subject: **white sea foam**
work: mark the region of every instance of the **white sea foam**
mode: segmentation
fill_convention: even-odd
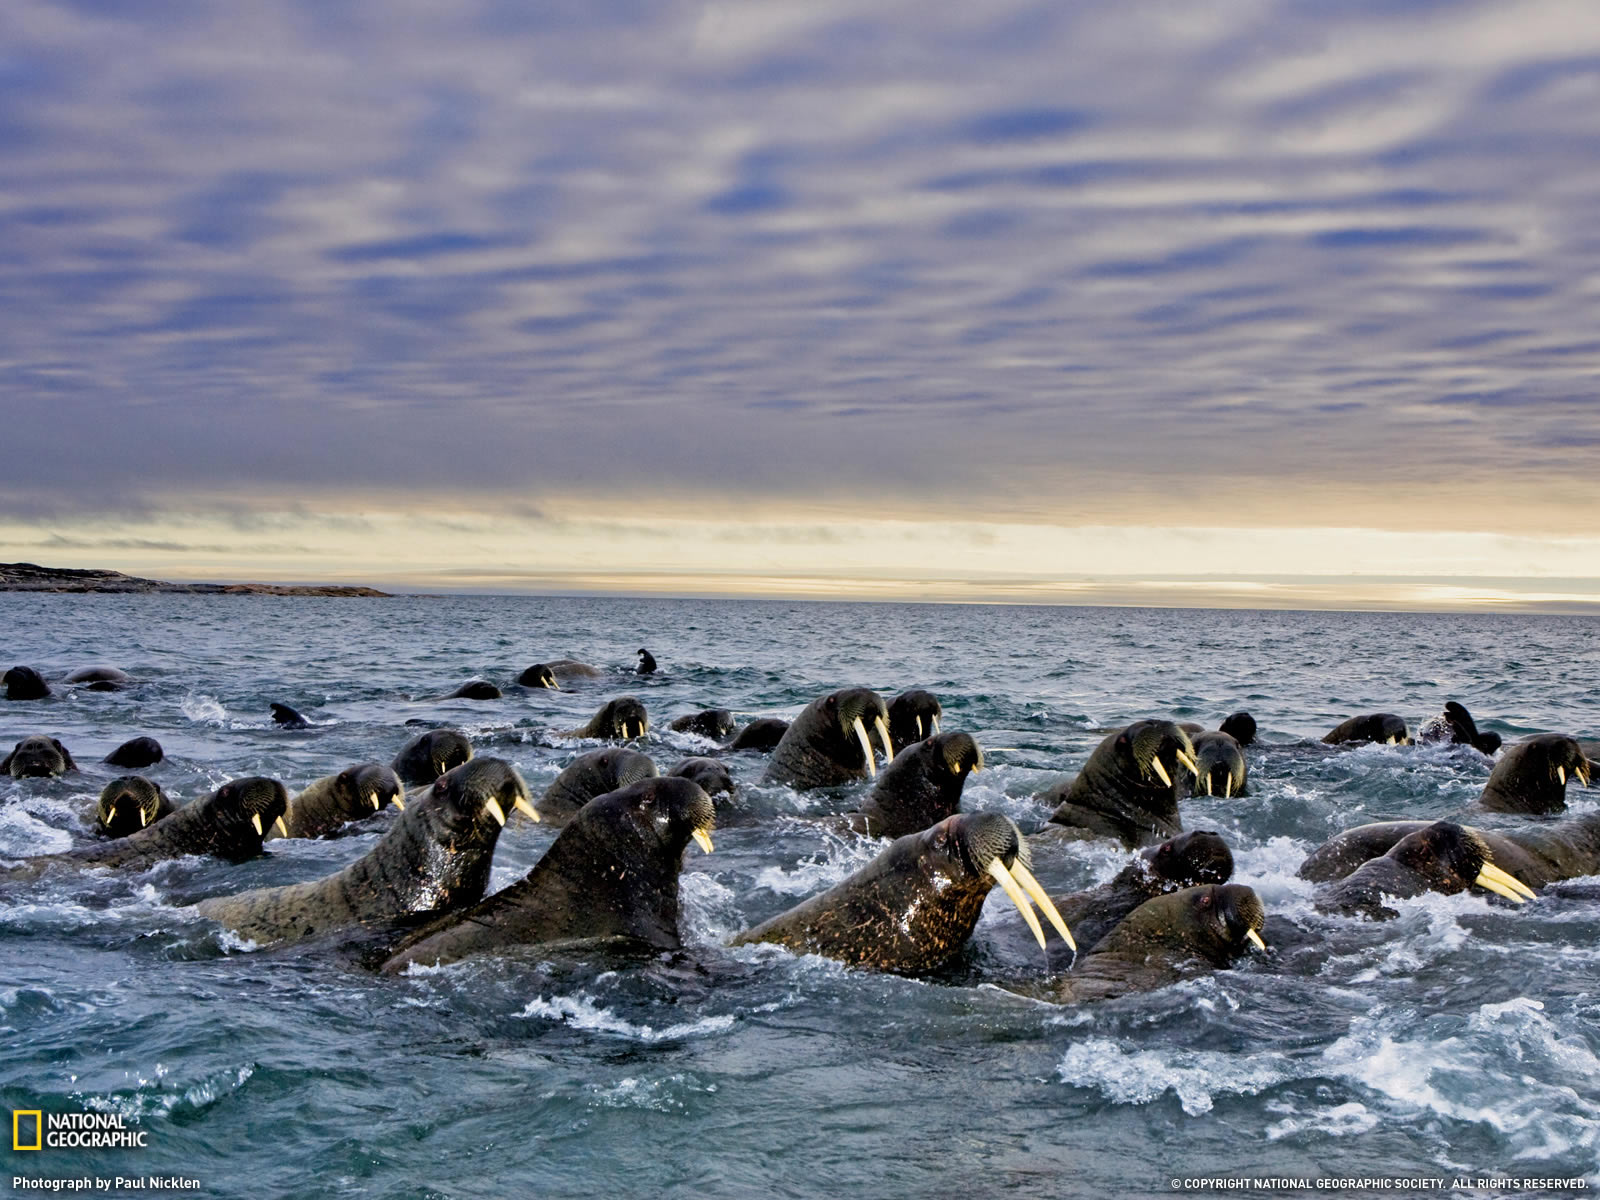
[[[1094,1088],[1116,1103],[1147,1104],[1172,1091],[1187,1114],[1194,1116],[1210,1112],[1218,1095],[1252,1095],[1293,1077],[1291,1063],[1281,1054],[1249,1058],[1223,1052],[1180,1050],[1125,1050],[1109,1038],[1088,1038],[1070,1045],[1057,1070],[1062,1081],[1076,1086]]]
[[[581,1030],[646,1042],[673,1040],[718,1032],[731,1028],[735,1022],[732,1015],[708,1016],[695,1021],[659,1027],[632,1023],[617,1016],[582,993],[571,996],[535,997],[517,1016],[527,1018],[539,1018],[557,1021]]]
[[[190,721],[197,724],[205,724],[220,727],[226,720],[228,715],[225,707],[216,697],[202,693],[190,692],[184,697],[179,706],[181,712]]]
[[[755,885],[781,895],[808,896],[833,886],[872,860],[882,849],[878,842],[861,839],[832,839],[823,855],[799,862],[791,872],[775,866],[762,869],[755,879]]]
[[[136,1122],[153,1117],[166,1117],[181,1103],[201,1109],[240,1089],[254,1074],[255,1067],[249,1064],[216,1073],[187,1087],[174,1090],[142,1090],[158,1084],[170,1073],[159,1062],[153,1070],[153,1078],[135,1077],[136,1091],[121,1094],[74,1096],[75,1100],[89,1111],[118,1115],[126,1120]]]

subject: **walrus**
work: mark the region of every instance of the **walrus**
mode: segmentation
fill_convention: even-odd
[[[1425,722],[1419,729],[1416,741],[1420,743],[1444,742],[1469,745],[1491,757],[1502,744],[1501,736],[1492,732],[1480,732],[1468,710],[1458,702],[1446,701],[1442,714]]]
[[[642,675],[654,673],[657,668],[656,660],[646,648],[640,648],[637,652],[638,659],[636,673]]]
[[[1255,891],[1240,884],[1211,884],[1187,888],[1145,901],[1077,960],[1071,971],[1052,986],[1053,999],[1069,1003],[1099,1001],[1162,987],[1217,969],[1224,969],[1252,950],[1267,950],[1259,932],[1265,923],[1265,911]]]
[[[466,682],[441,698],[446,699],[461,698],[475,700],[495,700],[503,698],[501,688],[486,680],[476,678]]]
[[[77,770],[77,766],[66,748],[59,740],[42,735],[31,735],[18,742],[10,754],[0,761],[0,773],[18,778],[31,777],[53,777]]]
[[[66,676],[63,682],[86,685],[86,690],[97,691],[110,691],[123,690],[131,681],[130,676],[116,667],[96,666],[76,670]]]
[[[1375,713],[1352,717],[1338,725],[1321,739],[1323,743],[1332,745],[1369,743],[1386,744],[1410,744],[1411,740],[1404,719],[1392,713]]]
[[[51,693],[48,685],[38,671],[30,667],[18,665],[8,669],[0,679],[5,686],[5,699],[21,701],[47,698]]]
[[[685,758],[666,773],[671,777],[680,777],[692,780],[715,800],[718,795],[736,796],[736,786],[726,766],[715,758],[696,756]]]
[[[942,707],[939,700],[931,692],[921,689],[910,689],[894,697],[887,705],[889,730],[894,756],[907,746],[939,732]]]
[[[559,682],[547,664],[539,663],[530,666],[521,672],[516,681],[518,685],[531,688],[535,687],[556,690],[560,690]]]
[[[605,673],[595,666],[569,658],[561,658],[542,664],[557,680],[570,681],[574,680],[600,677]]]
[[[1046,944],[1030,899],[1071,946],[1072,936],[1048,897],[1028,869],[1028,847],[1012,820],[996,812],[954,815],[925,830],[898,838],[863,868],[826,891],[732,938],[731,946],[775,943],[797,954],[818,954],[853,965],[903,974],[922,974],[940,969],[959,954],[973,933],[989,891],[998,882],[1027,921],[1042,948]]]
[[[374,762],[355,765],[314,782],[290,799],[284,818],[267,833],[267,841],[277,837],[300,838],[319,838],[335,833],[350,822],[365,819],[392,803],[405,809],[404,786],[393,768]]]
[[[557,735],[605,740],[627,740],[644,737],[650,727],[644,704],[635,697],[623,696],[606,701],[586,725]]]
[[[1091,889],[1052,898],[1060,914],[1084,946],[1092,947],[1146,900],[1193,886],[1226,883],[1231,877],[1234,865],[1230,849],[1220,835],[1211,831],[1190,831],[1140,851],[1112,880]]]
[[[1498,832],[1464,825],[1488,847],[1493,863],[1530,888],[1600,872],[1600,814],[1590,813],[1556,822],[1538,823]],[[1344,831],[1311,852],[1296,873],[1313,882],[1322,883],[1345,878],[1366,862],[1384,854],[1405,837],[1429,826],[1432,822],[1413,820],[1370,823]]]
[[[868,688],[845,688],[814,700],[792,721],[774,749],[764,777],[765,782],[787,784],[797,789],[837,786],[876,774],[873,751],[867,730],[869,725],[878,731],[887,759],[893,759],[892,745],[887,726],[887,709],[881,697]]]
[[[1189,736],[1171,721],[1141,720],[1108,735],[1094,750],[1076,777],[1056,784],[1035,798],[1054,807],[1049,824],[1063,826],[1079,839],[1114,837],[1131,850],[1183,832],[1178,811],[1178,784],[1174,777],[1181,769],[1197,775]]]
[[[789,722],[776,718],[757,718],[742,728],[728,745],[730,751],[750,750],[764,752],[769,752],[777,746],[789,726]]]
[[[1193,755],[1196,766],[1193,793],[1226,798],[1247,795],[1247,761],[1239,744],[1230,734],[1220,731],[1201,731],[1192,737]]]
[[[1506,749],[1492,771],[1476,803],[1476,807],[1489,811],[1549,816],[1566,810],[1565,789],[1569,775],[1587,787],[1590,780],[1590,765],[1576,739],[1561,734],[1538,734],[1530,737]]]
[[[157,764],[165,759],[164,750],[156,739],[146,736],[141,736],[127,740],[112,751],[102,761],[110,765],[136,770]]]
[[[445,728],[430,730],[407,741],[390,764],[403,783],[409,786],[419,786],[431,783],[447,771],[471,759],[472,747],[465,734],[457,730]]]
[[[1257,723],[1250,712],[1241,710],[1231,714],[1220,723],[1219,730],[1233,737],[1240,747],[1248,747],[1256,741]]]
[[[1314,899],[1314,906],[1321,912],[1365,915],[1372,919],[1393,919],[1399,913],[1383,904],[1383,897],[1408,898],[1430,891],[1450,895],[1478,886],[1521,904],[1535,893],[1494,863],[1489,845],[1479,833],[1449,821],[1435,821],[1401,838],[1384,855],[1372,858],[1341,879],[1322,885]]]
[[[927,828],[959,811],[963,789],[969,777],[982,769],[983,754],[975,739],[963,731],[931,736],[906,747],[885,767],[870,795],[855,813],[849,815],[851,826],[858,832],[874,837],[896,838]]]
[[[481,900],[488,883],[493,852],[509,813],[515,808],[537,822],[525,784],[511,764],[495,757],[470,760],[439,777],[366,854],[338,872],[311,882],[257,889],[201,902],[197,911],[258,944],[287,942],[352,927],[441,915]]]
[[[302,729],[310,727],[310,722],[300,713],[289,705],[273,702],[270,706],[271,717],[274,723],[281,728],[294,729]]]
[[[670,722],[669,727],[673,731],[690,733],[707,738],[720,741],[732,732],[735,723],[731,711],[724,709],[709,709],[675,718]]]
[[[544,819],[557,827],[563,826],[585,805],[594,798],[658,775],[657,765],[646,755],[620,746],[592,751],[581,755],[561,771],[539,799],[536,806]]]
[[[692,838],[709,854],[715,810],[709,797],[689,779],[653,777],[591,800],[571,819],[548,850],[523,879],[467,908],[448,915],[409,938],[382,966],[383,973],[397,973],[412,964],[444,963],[513,946],[605,938],[662,950],[678,949],[679,880],[685,849]]]
[[[261,854],[264,831],[281,818],[287,805],[287,792],[280,782],[262,777],[247,777],[226,782],[208,797],[184,805],[166,817],[127,836],[57,854],[33,857],[2,873],[8,880],[33,875],[54,864],[144,869],[166,860],[189,855],[208,855],[239,863]]]
[[[94,827],[96,833],[112,838],[122,838],[143,829],[177,810],[157,784],[139,776],[129,775],[112,780],[102,791],[97,802]]]

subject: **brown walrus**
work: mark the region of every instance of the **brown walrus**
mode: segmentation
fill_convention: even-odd
[[[324,837],[337,832],[350,822],[370,817],[391,803],[404,807],[404,790],[398,774],[390,767],[374,762],[355,765],[314,782],[292,798],[282,822],[268,831],[267,837],[313,838]]]
[[[1477,807],[1490,811],[1550,816],[1566,810],[1565,787],[1570,776],[1587,787],[1590,779],[1590,765],[1576,739],[1563,735],[1550,733],[1531,736],[1505,749],[1477,801]]]
[[[68,771],[76,771],[77,767],[66,747],[57,739],[41,735],[31,735],[18,742],[10,754],[0,761],[0,773],[18,778],[32,777],[45,778],[63,775]]]
[[[942,705],[934,694],[924,689],[908,689],[893,698],[887,705],[889,733],[895,757],[906,747],[941,731]]]
[[[442,775],[412,804],[369,852],[340,871],[319,880],[285,886],[261,888],[201,902],[197,911],[258,944],[292,941],[350,927],[440,915],[480,900],[487,886],[494,847],[510,812],[515,808],[537,821],[525,784],[510,763],[494,758],[477,758]]]
[[[561,771],[539,799],[536,806],[543,818],[559,828],[594,798],[658,775],[658,767],[647,755],[621,747],[611,747],[582,754]]]
[[[789,725],[773,751],[764,779],[768,783],[786,784],[798,790],[841,785],[876,774],[873,749],[869,737],[869,727],[878,731],[886,758],[893,759],[885,704],[877,693],[867,688],[844,688],[812,701]]]
[[[645,705],[635,697],[623,696],[606,701],[586,725],[557,735],[605,740],[630,740],[644,737],[650,727]]]
[[[1432,891],[1450,895],[1478,886],[1521,904],[1534,893],[1494,863],[1489,845],[1478,832],[1448,821],[1435,821],[1404,836],[1383,855],[1366,861],[1344,878],[1322,885],[1313,903],[1320,912],[1361,914],[1374,919],[1393,919],[1399,913],[1383,904],[1383,897],[1408,898]]]
[[[1410,744],[1411,740],[1404,719],[1392,713],[1372,713],[1350,718],[1338,725],[1320,740],[1329,745],[1374,743],[1381,744]]]
[[[102,790],[96,806],[95,831],[110,838],[122,838],[143,829],[176,811],[175,806],[156,784],[139,776],[130,775],[114,779]]]
[[[473,751],[466,735],[457,730],[445,728],[431,730],[413,737],[403,746],[392,761],[391,766],[406,786],[415,787],[431,783],[441,775],[471,759]]]
[[[895,838],[927,828],[959,810],[965,782],[982,768],[983,754],[976,741],[967,732],[934,735],[905,748],[883,770],[874,789],[857,812],[849,815],[854,830],[872,837]]]
[[[1160,720],[1141,720],[1108,735],[1094,750],[1076,777],[1052,786],[1036,798],[1042,803],[1055,806],[1046,829],[1060,825],[1080,839],[1107,837],[1118,839],[1129,850],[1151,844],[1182,832],[1178,808],[1180,772],[1197,773],[1189,734],[1174,722]]]

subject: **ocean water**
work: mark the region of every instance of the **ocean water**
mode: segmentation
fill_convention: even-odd
[[[213,1196],[458,1197],[644,1195],[742,1197],[1173,1194],[1172,1178],[1580,1176],[1600,1186],[1600,902],[1545,898],[1516,911],[1468,895],[1400,901],[1398,921],[1319,918],[1295,869],[1307,851],[1342,828],[1386,816],[1450,816],[1474,800],[1491,766],[1472,750],[1433,746],[1324,750],[1309,743],[1350,714],[1388,709],[1417,725],[1454,698],[1508,740],[1544,729],[1600,737],[1600,622],[1587,618],[476,597],[338,598],[0,595],[5,657],[56,678],[81,665],[116,664],[138,681],[124,693],[69,692],[40,702],[0,703],[0,743],[38,732],[60,737],[84,769],[62,781],[0,780],[0,858],[56,851],[87,838],[84,813],[115,770],[96,761],[129,736],[156,736],[170,757],[145,773],[186,801],[237,775],[272,774],[294,788],[359,760],[388,760],[421,722],[453,724],[519,768],[537,793],[586,745],[556,738],[615,694],[639,695],[655,723],[645,747],[663,769],[711,744],[664,730],[671,717],[709,706],[784,717],[836,686],[928,687],[989,755],[963,807],[1006,812],[1029,831],[1048,815],[1032,796],[1082,763],[1105,729],[1158,714],[1206,723],[1247,707],[1261,724],[1248,797],[1187,802],[1185,827],[1221,830],[1272,917],[1306,933],[1308,945],[1157,992],[1084,1008],[1040,1004],[992,984],[1017,919],[995,892],[963,963],[931,981],[872,974],[767,948],[727,950],[724,939],[846,876],[880,848],[814,819],[850,808],[863,788],[807,795],[760,784],[764,755],[729,756],[743,795],[707,856],[690,847],[683,877],[685,954],[649,962],[520,954],[380,979],[327,952],[252,949],[195,914],[196,899],[325,875],[367,850],[376,831],[325,842],[281,842],[247,865],[188,859],[143,872],[0,885],[0,1108],[117,1114],[149,1135],[145,1150],[11,1152],[4,1178],[184,1174]],[[569,654],[616,672],[565,692],[510,692],[498,702],[428,700],[477,675],[508,685],[527,664]],[[1109,846],[1040,844],[1034,872],[1057,893],[1108,879],[1127,857]],[[555,835],[515,816],[498,843],[493,888],[521,877]],[[298,733],[272,726],[268,703],[289,702],[314,723]],[[654,677],[627,674],[641,645],[661,662]],[[1572,808],[1594,810],[1600,792],[1570,787]]]

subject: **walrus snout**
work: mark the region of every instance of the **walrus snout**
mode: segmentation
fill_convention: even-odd
[[[434,791],[442,800],[447,822],[453,828],[471,827],[487,818],[493,821],[496,830],[504,826],[511,811],[519,811],[536,823],[542,819],[533,806],[527,785],[515,768],[505,760],[497,758],[479,758],[460,765],[440,777],[434,784]]]
[[[98,800],[96,816],[96,831],[114,838],[127,836],[144,828],[172,811],[172,806],[156,784],[139,776],[124,776],[114,780],[104,788]]]
[[[1144,720],[1130,724],[1125,733],[1129,752],[1142,775],[1157,777],[1165,788],[1175,787],[1174,776],[1180,766],[1198,779],[1201,773],[1194,757],[1194,746],[1187,732],[1178,724],[1170,721]]]
[[[264,777],[246,777],[225,783],[215,794],[219,823],[229,825],[239,822],[247,823],[256,835],[255,851],[259,852],[259,843],[268,828],[279,827],[287,810],[289,796],[282,782]]]

